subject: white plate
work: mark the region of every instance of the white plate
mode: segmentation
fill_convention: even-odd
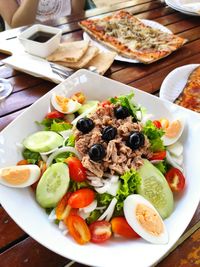
[[[189,76],[193,70],[199,66],[199,64],[189,64],[191,65],[186,65],[175,69],[167,75],[162,84],[160,90],[160,95],[159,93],[160,98],[168,100],[173,103],[180,94],[184,88],[187,82]]]
[[[161,24],[154,21],[142,19],[141,21],[146,25],[156,29],[158,29],[164,32],[169,33],[171,34],[172,32],[166,27],[162,25]],[[108,48],[104,45],[97,41],[88,34],[89,33],[84,32],[83,35],[83,39],[91,41],[92,44],[96,46],[101,50],[99,51],[113,51],[113,50]],[[133,63],[141,63],[137,60],[136,60],[128,58],[118,55],[115,58],[115,60],[126,62]]]
[[[185,9],[181,6],[177,5],[176,4],[173,0],[165,0],[166,4],[173,9],[178,11],[187,15],[196,16],[200,16],[200,14],[187,10],[189,9]]]
[[[181,235],[189,223],[197,207],[200,196],[197,188],[200,188],[200,181],[199,176],[200,168],[198,156],[193,157],[190,155],[198,155],[200,150],[200,141],[199,137],[200,127],[199,115],[193,112],[151,95],[140,90],[134,89],[135,95],[135,100],[145,106],[149,112],[155,114],[158,118],[163,117],[172,119],[172,116],[184,116],[187,123],[181,139],[184,144],[184,161],[187,184],[185,192],[180,199],[176,201],[176,206],[174,211],[170,217],[164,221],[169,232],[169,243],[166,245],[157,245],[151,244],[143,240],[122,240],[112,239],[106,243],[99,245],[91,243],[83,246],[78,245],[69,237],[62,234],[56,225],[50,223],[44,210],[36,203],[32,191],[28,189],[17,189],[0,186],[0,200],[2,205],[8,213],[20,227],[37,241],[54,252],[71,259],[88,265],[105,267],[116,266],[114,267],[129,266],[146,267],[157,262],[171,248]],[[133,88],[85,70],[78,71],[65,81],[57,86],[36,102],[1,132],[0,137],[0,167],[16,164],[17,161],[21,159],[21,152],[16,150],[16,143],[20,142],[28,135],[33,132],[38,130],[35,121],[41,121],[48,110],[50,99],[52,92],[66,90],[68,96],[78,91],[83,91],[88,99],[97,99],[102,100],[109,97],[130,92]]]

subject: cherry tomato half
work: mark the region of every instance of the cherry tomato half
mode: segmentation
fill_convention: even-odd
[[[179,169],[175,168],[171,168],[165,175],[167,181],[170,187],[173,192],[180,192],[184,189],[185,185],[185,178],[181,171]]]
[[[59,119],[60,117],[60,119],[64,118],[65,115],[64,114],[59,112],[60,111],[54,111],[47,113],[48,114],[44,117],[47,119]]]
[[[156,128],[161,129],[162,127],[161,122],[158,120],[154,120],[153,123],[156,127]]]
[[[82,188],[72,193],[68,200],[68,204],[73,208],[82,208],[87,206],[93,202],[95,198],[95,194],[94,191],[88,188]]]
[[[90,241],[91,237],[91,234],[87,224],[86,223],[79,215],[71,214],[70,214],[64,222],[65,222],[68,228],[69,232],[69,233],[74,239],[78,244],[82,245]]]
[[[91,235],[91,242],[97,243],[101,243],[107,241],[111,236],[112,235],[111,226],[110,222],[108,222],[103,220],[101,221],[96,221],[91,224],[90,225],[89,227]]]
[[[106,100],[102,102],[101,105],[103,107],[104,107],[111,104],[112,103],[108,100]]]
[[[140,237],[130,226],[127,222],[125,218],[123,217],[116,217],[111,220],[112,230],[114,233],[127,238],[138,238]]]
[[[166,151],[164,150],[163,151],[155,152],[154,151],[152,158],[151,156],[150,160],[164,160],[162,159],[166,158]]]
[[[28,165],[29,164],[27,160],[25,159],[19,161],[18,160],[17,165]]]
[[[55,210],[56,215],[57,219],[61,220],[65,218],[67,215],[68,217],[69,211],[70,213],[71,208],[68,204],[68,200],[72,193],[71,192],[67,192],[69,193],[66,193],[58,203]]]
[[[87,176],[86,175],[86,171],[81,162],[78,158],[74,157],[69,157],[64,161],[68,164],[70,177],[71,179],[77,182],[81,182],[85,180],[86,180]]]

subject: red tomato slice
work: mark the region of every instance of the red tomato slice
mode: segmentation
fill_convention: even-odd
[[[60,119],[64,118],[65,115],[64,114],[57,111],[54,111],[47,113],[48,114],[44,117],[47,119],[59,119],[60,117]]]
[[[111,104],[112,103],[108,100],[106,100],[102,102],[101,105],[103,107],[104,107]]]
[[[87,224],[86,223],[79,215],[71,214],[70,214],[64,222],[65,222],[68,228],[70,234],[78,244],[82,245],[90,241],[91,237],[90,231]]]
[[[107,241],[111,236],[112,235],[111,226],[110,222],[104,221],[96,221],[91,224],[90,225],[89,227],[91,235],[91,242],[97,243],[101,243]]]
[[[154,151],[152,158],[151,156],[150,160],[162,160],[166,158],[166,152],[164,149],[163,151],[155,152]]]
[[[111,220],[112,230],[114,233],[127,238],[138,238],[140,237],[130,226],[127,222],[125,218],[123,217],[116,217]]]
[[[156,127],[156,128],[161,129],[162,127],[161,122],[158,120],[154,120],[153,123]]]
[[[171,168],[165,175],[167,181],[170,187],[173,192],[180,192],[184,189],[185,185],[185,178],[181,171],[179,169],[175,168]]]
[[[95,194],[94,191],[88,188],[82,188],[72,193],[68,201],[68,204],[73,208],[82,208],[87,206],[93,202],[95,198]]]
[[[74,157],[70,157],[68,158],[64,161],[68,164],[70,177],[71,179],[77,182],[81,182],[85,180],[86,180],[87,177],[85,168],[83,166],[81,162],[78,158]]]

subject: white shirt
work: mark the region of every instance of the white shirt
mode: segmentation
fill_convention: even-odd
[[[60,17],[63,17],[71,14],[71,0],[40,0],[38,6],[36,17],[36,20],[42,22],[47,20],[56,19]],[[17,0],[18,4],[20,5],[23,0]],[[30,10],[29,12],[31,12]]]

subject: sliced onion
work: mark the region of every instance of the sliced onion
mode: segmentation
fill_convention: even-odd
[[[96,210],[103,210],[107,207],[106,206],[102,206],[100,207],[96,207]]]
[[[98,221],[105,219],[107,221],[109,221],[112,216],[112,215],[114,211],[115,206],[117,202],[117,199],[115,198],[113,198],[108,207],[104,212],[98,219]]]
[[[46,155],[42,155],[40,152],[40,155],[43,161],[45,162],[49,159],[48,158]]]
[[[94,200],[92,203],[85,207],[78,210],[82,210],[86,213],[91,212],[96,209],[97,205],[97,200]]]
[[[56,148],[55,148],[49,151],[45,152],[41,152],[40,155],[42,156],[43,154],[43,156],[51,154],[59,149],[58,147]]]
[[[105,177],[109,178],[109,181],[112,183],[118,182],[119,178],[119,176],[108,174],[110,173],[105,173],[104,176]]]
[[[67,228],[63,221],[60,221],[58,225],[58,228],[61,230],[67,230]]]
[[[58,133],[63,136],[64,139],[68,138],[72,133],[72,130],[64,130],[66,131],[62,131]]]
[[[68,230],[69,229],[64,230],[62,233],[63,235],[67,235],[69,231]]]
[[[102,187],[104,184],[102,182],[96,181],[90,181],[92,182],[88,182],[88,184],[94,187]]]
[[[183,172],[183,168],[175,162],[173,158],[171,156],[169,152],[167,150],[166,155],[166,159],[169,164],[178,169],[182,172]]]
[[[57,151],[51,154],[48,159],[46,163],[48,168],[56,156],[60,154],[60,153],[67,152],[71,152],[75,154],[80,160],[81,158],[81,156],[77,150],[73,147],[67,146],[68,147],[64,147],[57,149]]]
[[[118,190],[120,186],[120,181],[119,181],[115,183],[111,183],[110,187],[108,188],[106,192],[111,195],[114,196],[116,196]]]
[[[104,183],[104,186],[100,187],[95,187],[95,189],[99,194],[103,194],[103,193],[107,192],[108,188],[109,190],[110,184],[111,183]]]
[[[50,214],[49,213],[48,219],[52,222],[57,219],[55,211],[55,209],[53,209]]]
[[[78,213],[79,216],[85,220],[86,219],[90,216],[90,212],[87,212],[87,213],[82,210],[79,210]]]
[[[167,147],[167,149],[170,153],[171,154],[172,154],[177,157],[179,157],[183,152],[183,146],[178,140],[177,142]]]

